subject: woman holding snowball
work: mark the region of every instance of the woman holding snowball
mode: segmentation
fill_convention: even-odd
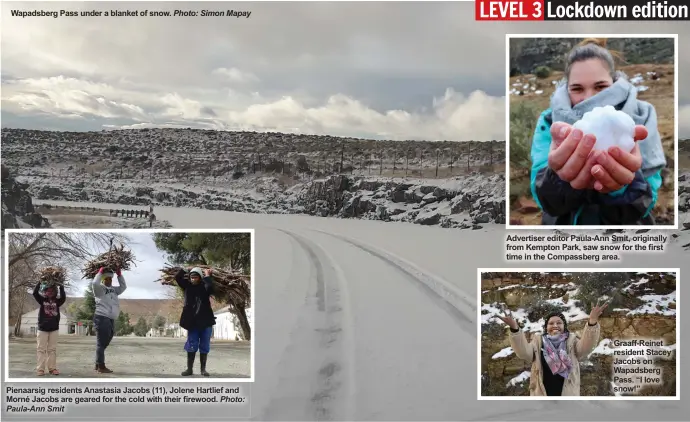
[[[509,339],[511,346],[517,357],[531,363],[531,373],[529,389],[531,396],[580,396],[580,374],[579,361],[587,357],[599,342],[600,332],[599,318],[608,304],[598,304],[592,308],[587,322],[582,333],[582,337],[572,334],[568,329],[566,318],[562,313],[555,312],[547,315],[544,319],[543,334],[534,333],[529,343],[526,339],[525,334],[510,313],[506,312],[504,316],[496,316],[510,327]]]
[[[570,52],[566,60],[565,83],[559,85],[551,98],[550,108],[541,113],[536,126],[531,152],[532,163],[531,184],[532,195],[543,212],[542,225],[655,225],[651,212],[656,203],[658,190],[662,183],[661,170],[667,165],[657,126],[657,116],[653,105],[637,99],[637,90],[622,73],[615,71],[614,54],[606,48],[606,40],[585,39]],[[594,108],[610,106],[630,116],[634,123],[634,145],[629,152],[619,146],[611,146],[605,149],[594,148],[597,139],[594,135],[585,133],[575,124]],[[613,140],[601,140],[609,145]]]

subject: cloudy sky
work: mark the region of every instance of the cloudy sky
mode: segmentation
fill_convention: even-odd
[[[158,270],[166,265],[165,253],[158,250],[154,243],[150,233],[127,233],[129,241],[125,246],[132,251],[137,262],[130,271],[123,271],[123,275],[127,284],[127,289],[120,297],[127,299],[162,299],[169,298],[172,287],[164,286],[154,281],[160,278],[161,274]],[[74,287],[68,294],[82,296],[90,280],[81,279],[79,274],[74,273],[70,275]],[[94,252],[99,253],[106,252],[100,250]],[[112,283],[117,286],[117,279]]]
[[[474,22],[474,2],[412,3],[284,3],[188,3],[184,2],[126,3],[70,3],[2,2],[2,126],[57,130],[92,130],[168,126],[283,131],[373,138],[475,140],[504,139],[505,33],[678,33],[680,37],[680,74],[688,71],[690,48],[686,41],[690,26],[681,22],[522,23]],[[124,9],[147,10],[225,10],[229,8],[251,12],[250,18],[136,17],[12,18],[10,9],[36,10]],[[681,136],[690,136],[690,84],[680,84]]]

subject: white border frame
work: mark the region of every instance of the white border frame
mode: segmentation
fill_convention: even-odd
[[[477,375],[477,400],[517,400],[522,401],[545,400],[580,400],[584,401],[597,400],[627,401],[632,400],[680,400],[680,387],[681,381],[679,360],[680,352],[680,332],[679,328],[680,314],[680,281],[681,275],[680,268],[617,268],[612,268],[477,268]],[[512,273],[523,273],[527,272],[546,273],[591,273],[608,272],[659,273],[664,272],[676,274],[676,390],[676,396],[563,396],[559,397],[545,396],[481,396],[481,351],[482,347],[481,338],[481,298],[482,294],[481,281],[483,272]]]
[[[679,192],[678,182],[679,168],[678,162],[679,114],[679,96],[678,73],[679,69],[678,34],[506,34],[505,56],[506,60],[505,89],[505,101],[506,177],[506,218],[505,229],[510,230],[579,230],[586,230],[639,229],[643,227],[655,230],[679,230],[679,206],[678,202]],[[674,224],[666,226],[646,226],[632,225],[600,226],[584,225],[580,226],[536,225],[510,225],[510,218],[511,207],[510,200],[510,103],[511,99],[510,92],[510,42],[511,38],[517,39],[522,38],[607,38],[611,39],[620,38],[672,38],[674,42]]]
[[[125,234],[160,233],[250,233],[251,277],[250,301],[253,314],[252,329],[250,344],[250,369],[251,373],[249,378],[218,378],[196,377],[162,378],[126,378],[96,377],[88,378],[46,377],[10,378],[9,373],[9,342],[4,336],[4,366],[3,383],[33,383],[38,384],[49,383],[53,384],[68,383],[124,383],[128,384],[137,383],[177,384],[182,383],[255,383],[255,360],[256,303],[254,283],[256,275],[255,270],[255,229],[249,229],[5,229],[5,256],[4,275],[2,279],[5,289],[2,300],[4,308],[4,326],[1,331],[3,336],[7,335],[6,331],[9,320],[9,287],[9,238],[12,233],[33,232],[84,233],[121,233]]]

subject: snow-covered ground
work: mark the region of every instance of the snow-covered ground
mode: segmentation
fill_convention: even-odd
[[[527,401],[477,402],[477,267],[528,267],[527,263],[504,262],[503,242],[506,232],[501,225],[488,225],[479,230],[461,231],[399,223],[286,215],[245,214],[208,210],[156,207],[156,214],[178,228],[256,228],[256,381],[252,386],[252,416],[257,420],[562,420],[564,415],[587,420],[664,420],[690,410],[690,402],[563,402]],[[683,241],[670,245],[667,253],[625,254],[620,267],[681,267],[681,271],[690,271],[686,252],[679,244],[689,243],[684,231]],[[688,369],[681,364],[682,378],[687,379]],[[690,338],[690,333],[682,332],[680,338]],[[559,262],[552,267],[565,267]]]
[[[300,183],[293,181],[288,186],[278,177],[249,177],[234,181],[211,178],[192,180],[185,184],[178,181],[112,180],[84,177],[80,180],[46,178],[42,176],[21,176],[16,179],[26,184],[36,203],[40,200],[50,203],[54,201],[88,201],[102,203],[114,202],[124,205],[185,207],[238,212],[316,215],[404,222],[426,225],[438,225],[448,228],[476,228],[480,224],[505,221],[505,178],[500,174],[491,175],[473,174],[462,177],[431,179],[336,176],[315,179]]]
[[[543,89],[538,89],[537,85],[538,81],[536,76],[526,77],[516,78],[511,85],[509,93],[511,95],[536,95],[538,96],[544,93]],[[648,85],[653,83],[661,77],[655,71],[649,71],[644,74],[640,73],[635,74],[628,79],[632,84],[636,86],[638,92],[642,92],[649,89]],[[550,83],[555,86],[558,84],[559,80],[554,80]]]
[[[677,301],[677,291],[665,295],[651,294],[636,296],[643,303],[634,309],[620,308],[611,309],[617,314],[627,316],[642,315],[649,315],[676,316],[677,312],[675,307],[668,306]],[[570,323],[585,320],[590,316],[578,305],[578,301],[574,300],[565,301],[563,296],[546,300],[542,302],[557,306],[563,310],[562,312]],[[536,321],[528,321],[528,309],[519,308],[510,312],[526,332],[542,332],[545,322],[543,318]],[[499,303],[481,303],[481,323],[484,324],[501,321],[496,317],[503,314]],[[573,283],[553,285],[546,287],[552,289],[564,289],[569,298],[576,298],[579,288]],[[496,289],[503,290],[510,288],[530,289],[539,288],[545,288],[545,286],[526,286],[514,285]],[[648,280],[644,278],[637,282],[631,283],[631,285],[638,286],[645,284]],[[630,286],[623,289],[625,291],[629,290]],[[493,358],[504,357],[500,355]],[[601,299],[608,299],[606,296]]]

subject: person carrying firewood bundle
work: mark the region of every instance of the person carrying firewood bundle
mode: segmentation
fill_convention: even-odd
[[[111,373],[114,372],[105,366],[105,350],[111,342],[115,332],[115,322],[120,312],[119,297],[127,288],[125,281],[120,269],[113,270],[108,268],[101,267],[94,278],[92,284],[96,307],[94,315],[94,326],[96,330],[96,357],[94,369],[99,373]],[[113,277],[116,273],[119,285],[117,286],[112,286]]]
[[[37,349],[37,375],[41,376],[45,375],[46,366],[50,375],[59,375],[56,360],[56,353],[60,319],[60,307],[65,303],[66,299],[65,290],[62,284],[59,285],[59,295],[54,285],[41,282],[36,284],[33,292],[33,296],[40,306],[38,312]]]
[[[186,271],[181,268],[175,275],[176,284],[184,291],[184,303],[179,325],[187,331],[187,338],[184,349],[187,353],[187,369],[182,372],[182,376],[189,376],[193,374],[193,368],[197,351],[200,353],[200,371],[203,376],[210,376],[206,369],[208,355],[210,351],[210,342],[216,319],[210,303],[210,297],[213,293],[213,281],[210,268],[203,271],[196,266],[189,271],[189,279],[185,279]]]

